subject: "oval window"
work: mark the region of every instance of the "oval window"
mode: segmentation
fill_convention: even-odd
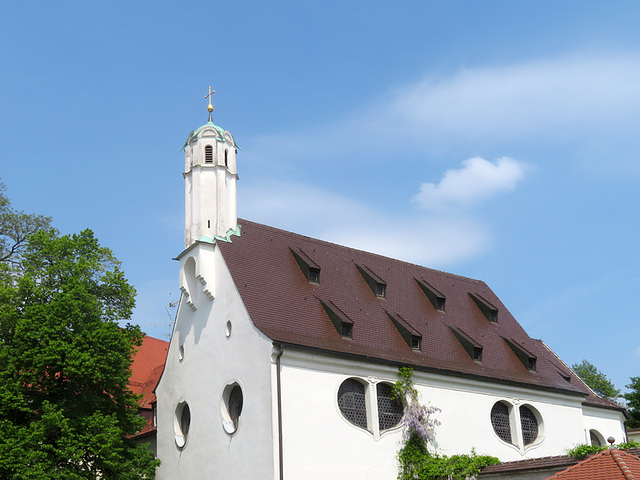
[[[175,441],[178,447],[183,448],[186,444],[189,431],[191,418],[190,409],[186,402],[180,402],[176,408],[174,421]]]

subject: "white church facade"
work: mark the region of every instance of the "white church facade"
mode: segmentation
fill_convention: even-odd
[[[530,338],[485,282],[438,271],[236,218],[237,149],[232,134],[210,121],[190,134],[185,147],[185,250],[178,255],[181,299],[162,375],[156,388],[158,479],[394,479],[397,474],[396,455],[402,440],[402,407],[389,391],[403,365],[414,369],[414,380],[423,401],[440,408],[436,438],[440,453],[449,454],[476,452],[495,456],[505,461],[562,454],[574,444],[624,439],[624,410],[596,396],[542,341]]]

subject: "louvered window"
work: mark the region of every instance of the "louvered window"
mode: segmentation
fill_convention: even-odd
[[[395,396],[391,385],[384,383],[377,383],[377,401],[379,424],[379,428],[380,432],[387,430],[396,426],[400,423],[403,415],[403,409],[402,404]]]
[[[211,145],[207,145],[206,147],[205,145],[205,162],[208,163],[212,163],[213,161],[213,149]]]
[[[497,402],[493,407],[491,413],[491,422],[494,430],[498,437],[504,441],[512,444],[510,419],[509,414],[509,409],[507,405],[501,402]]]
[[[367,417],[365,393],[365,385],[354,379],[347,379],[340,385],[338,392],[338,405],[344,417],[352,423],[360,427],[367,429]]]
[[[525,446],[531,444],[537,439],[538,435],[538,421],[535,415],[532,410],[525,406],[520,406],[520,416],[522,431],[523,438],[523,442]]]

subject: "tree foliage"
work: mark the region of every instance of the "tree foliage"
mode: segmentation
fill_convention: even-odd
[[[0,183],[0,264],[4,265],[5,269],[10,268],[13,270],[19,269],[21,263],[22,255],[26,247],[29,236],[37,231],[50,228],[51,218],[36,214],[27,214],[22,211],[18,211],[13,208],[9,199],[5,194],[6,188],[4,184]]]
[[[625,386],[631,391],[624,394],[624,397],[627,403],[627,407],[629,418],[627,425],[630,428],[640,428],[640,377],[631,377],[630,379],[631,383]]]
[[[586,360],[582,360],[581,364],[574,364],[571,368],[595,393],[604,398],[611,401],[616,402],[619,398],[621,394],[620,390],[615,388],[615,387],[611,380],[595,366]]]
[[[21,253],[21,276],[12,278],[5,276],[0,279],[0,477],[20,480],[43,479],[130,479],[153,478],[156,461],[145,447],[134,443],[128,436],[139,430],[145,421],[137,415],[137,397],[127,388],[134,347],[141,345],[143,335],[138,326],[119,327],[118,321],[130,319],[134,304],[135,290],[126,280],[110,250],[101,246],[88,229],[76,235],[58,237],[54,230],[34,233]]]

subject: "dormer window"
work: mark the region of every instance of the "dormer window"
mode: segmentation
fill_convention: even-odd
[[[341,336],[344,338],[352,338],[352,330],[353,324],[345,323],[343,322],[341,325]]]
[[[403,317],[398,314],[393,314],[386,312],[388,317],[391,319],[394,325],[405,341],[410,348],[415,351],[421,351],[422,344],[421,346],[422,335],[406,321]]]
[[[356,264],[357,269],[361,274],[367,283],[374,294],[379,298],[386,298],[386,282],[377,275],[370,269],[364,265],[360,265]]]
[[[481,345],[467,334],[460,328],[454,327],[449,326],[449,328],[456,338],[460,344],[465,350],[471,359],[476,362],[482,362],[482,355],[483,349]]]
[[[314,283],[318,284],[321,282],[319,281],[320,275],[320,269],[311,267],[310,266],[309,271],[308,279],[310,283]]]
[[[436,289],[431,285],[422,279],[415,278],[416,281],[425,295],[426,295],[430,302],[436,310],[444,312],[445,310],[445,296]]]
[[[353,321],[332,302],[330,301],[325,302],[324,300],[318,299],[336,329],[342,338],[351,339],[353,330]]]
[[[495,306],[485,299],[478,294],[469,293],[470,296],[486,318],[493,323],[498,323],[498,310]]]
[[[537,365],[537,357],[523,346],[519,343],[512,339],[508,339],[503,337],[503,338],[507,344],[516,355],[523,365],[530,371],[536,371]]]
[[[294,257],[298,265],[309,283],[318,284],[320,283],[320,266],[315,263],[306,253],[299,248],[295,249],[293,248],[289,248]]]
[[[210,145],[206,145],[205,148],[205,163],[213,163],[213,147]]]

